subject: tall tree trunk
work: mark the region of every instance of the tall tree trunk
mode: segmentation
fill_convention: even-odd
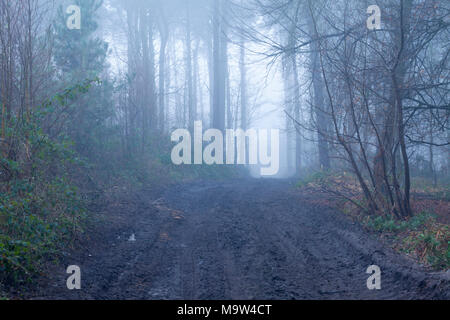
[[[292,75],[294,79],[293,86],[294,94],[294,115],[298,122],[300,119],[300,86],[298,78],[298,70],[296,58],[297,56],[293,53],[292,58],[293,73]],[[301,137],[298,131],[296,131],[295,140],[295,165],[297,173],[299,173],[301,166],[302,162],[301,157]],[[299,127],[297,130],[301,130]]]
[[[230,75],[229,70],[227,65],[226,72],[226,118],[227,128],[233,128],[233,118],[231,102],[231,94]]]
[[[135,104],[136,100],[136,87],[137,57],[136,59],[137,45],[136,37],[137,31],[137,20],[136,7],[128,4],[126,8],[127,16],[127,27],[128,31],[127,38],[127,57],[128,79],[127,109],[129,134],[128,141],[129,155],[136,151],[135,149],[136,131],[136,108]]]
[[[149,120],[148,125],[151,130],[157,130],[157,99],[156,82],[155,59],[155,49],[153,41],[154,39],[154,34],[153,11],[150,11],[148,18],[148,28],[149,36],[148,38],[149,44],[149,92],[150,90],[149,97]]]
[[[288,53],[282,56],[282,69],[284,93],[284,107],[287,111],[286,118],[286,154],[287,152],[286,161],[286,165],[288,169],[294,168],[293,153],[294,148],[292,147],[294,139],[296,129],[294,124],[291,118],[292,112],[292,85],[291,81],[292,75],[291,65]]]
[[[185,46],[186,54],[186,70],[187,92],[187,102],[188,122],[188,127],[192,130],[194,126],[194,122],[196,117],[194,108],[193,99],[193,82],[192,75],[193,77],[192,65],[191,30],[190,4],[190,0],[186,0],[186,20],[187,18],[186,27],[186,42]]]
[[[226,89],[226,69],[227,53],[226,43],[224,15],[225,15],[225,0],[214,0],[213,25],[213,64],[214,74],[213,103],[213,127],[223,131],[225,130],[225,111]]]
[[[297,56],[295,48],[297,43],[296,30],[298,22],[299,11],[300,7],[300,1],[296,7],[295,17],[292,24],[289,36],[289,48],[291,48],[291,55],[290,60],[292,67],[292,84],[293,108],[294,116],[297,121],[300,121],[300,88],[297,61]],[[301,137],[298,131],[302,129],[298,127],[295,133],[295,167],[298,174],[300,172],[301,164]]]
[[[198,120],[198,99],[199,79],[199,64],[198,66],[199,59],[198,55],[199,49],[199,40],[197,39],[194,50],[193,55],[193,93],[192,100],[194,115],[194,121]]]
[[[199,117],[203,124],[205,120],[204,112],[205,114],[205,107],[203,93],[203,88],[202,81],[199,68],[199,60],[198,51],[197,49],[196,56],[196,75],[198,90],[197,100],[200,112],[200,113]],[[198,45],[198,47],[200,43],[199,41]]]
[[[207,48],[208,73],[209,81],[209,115],[209,119],[208,126],[211,127],[213,126],[214,103],[214,69],[213,38],[206,40]]]
[[[310,11],[309,20],[309,29],[312,40],[313,40],[310,46],[310,52],[311,70],[313,89],[314,89],[313,108],[315,115],[318,134],[319,164],[321,168],[326,169],[330,168],[330,161],[328,143],[326,136],[328,135],[329,120],[326,113],[326,106],[324,98],[324,84],[320,69],[319,53],[318,36],[314,27],[313,18]]]
[[[160,17],[158,20],[158,24],[161,44],[160,48],[159,61],[159,94],[158,99],[159,103],[158,118],[158,126],[161,132],[165,132],[165,108],[166,82],[165,75],[167,71],[166,68],[166,50],[168,39],[168,27],[166,19],[164,9],[160,3],[159,9]]]
[[[412,4],[413,0],[400,0],[400,26],[399,35],[400,47],[396,64],[392,73],[393,88],[395,97],[396,114],[398,133],[398,137],[403,164],[404,186],[404,194],[401,203],[402,204],[405,216],[411,216],[412,214],[410,203],[410,189],[411,185],[410,178],[410,173],[409,160],[406,147],[405,134],[405,122],[403,111],[403,96],[404,80],[408,66],[409,57],[410,53],[408,49],[408,42],[410,34],[410,20],[412,9]],[[395,163],[395,154],[391,162]]]
[[[141,98],[142,118],[142,147],[144,148],[146,144],[147,140],[149,136],[149,113],[150,105],[149,101],[150,87],[150,73],[149,50],[149,39],[147,10],[145,7],[141,9],[139,23],[142,51],[142,76],[140,85],[142,89],[141,94],[142,94]]]
[[[240,44],[240,57],[239,61],[240,77],[240,106],[241,128],[246,131],[247,128],[247,90],[247,73],[245,56],[246,56],[245,42],[243,37],[241,37]]]

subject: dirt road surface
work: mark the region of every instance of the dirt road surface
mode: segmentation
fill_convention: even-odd
[[[143,192],[131,199],[109,205],[103,222],[89,238],[83,249],[69,254],[64,260],[64,264],[80,265],[82,274],[82,290],[68,290],[66,286],[67,275],[62,267],[55,268],[54,274],[44,281],[31,297],[37,299],[449,299],[448,273],[431,273],[405,257],[394,252],[343,214],[332,209],[312,204],[310,195],[301,195],[288,181],[266,180],[234,180],[226,182],[199,182],[171,187],[156,198]],[[381,269],[381,290],[368,290],[366,268],[371,265],[378,265]]]

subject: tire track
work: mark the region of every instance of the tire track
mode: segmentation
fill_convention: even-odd
[[[312,204],[313,197],[295,193],[288,181],[249,180],[219,182],[203,181],[171,187],[155,201],[150,201],[144,194],[138,197],[138,206],[130,201],[111,216],[97,239],[97,243],[88,243],[88,252],[69,257],[67,261],[83,261],[83,289],[78,292],[70,292],[65,289],[66,274],[62,272],[47,284],[36,297],[58,299],[288,299],[449,299],[449,280],[442,274],[432,274],[385,246],[339,212]],[[367,290],[365,269],[372,264],[380,265],[382,272],[382,290]],[[128,242],[123,238],[133,232],[136,236],[136,242]],[[122,238],[117,239],[118,231]]]

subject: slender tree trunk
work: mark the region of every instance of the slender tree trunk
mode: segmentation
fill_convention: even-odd
[[[186,42],[185,46],[186,54],[186,70],[187,92],[187,102],[188,122],[188,127],[192,130],[194,126],[194,122],[196,117],[194,108],[193,99],[193,82],[192,75],[193,77],[192,65],[191,30],[190,5],[190,2],[191,1],[187,0],[186,5],[186,17],[187,21],[186,26]]]
[[[247,90],[247,73],[245,57],[246,55],[245,42],[243,37],[241,37],[240,46],[240,58],[239,62],[240,76],[240,106],[241,128],[246,131],[247,128]]]
[[[289,169],[294,168],[293,159],[293,152],[294,148],[292,147],[294,139],[293,136],[295,136],[295,125],[292,120],[290,116],[292,115],[292,92],[291,88],[292,86],[291,82],[291,78],[292,73],[290,60],[288,54],[284,54],[282,58],[282,72],[283,76],[284,96],[284,107],[287,111],[286,118],[286,154],[287,152],[286,161],[286,165]]]
[[[292,87],[293,95],[293,106],[294,116],[297,121],[300,121],[300,87],[298,71],[297,60],[297,55],[295,49],[294,49],[297,43],[296,30],[297,26],[300,7],[300,2],[298,2],[296,8],[295,18],[292,24],[289,37],[289,45],[292,49],[291,56],[292,71],[293,83],[292,82],[293,88]],[[302,162],[301,157],[301,136],[298,132],[302,129],[298,127],[295,133],[295,165],[297,173],[299,174]]]
[[[166,68],[166,50],[168,39],[168,29],[167,22],[165,16],[164,10],[160,4],[159,11],[161,16],[158,20],[159,31],[161,44],[160,48],[159,61],[159,94],[158,99],[159,103],[158,118],[158,126],[161,132],[165,132],[165,102],[166,88],[165,86],[166,82],[165,75],[167,71]]]
[[[209,80],[209,120],[208,124],[210,128],[213,126],[214,104],[214,68],[213,39],[208,39],[206,40],[207,48],[208,72]]]
[[[330,162],[328,144],[326,136],[328,135],[328,124],[329,120],[326,114],[326,104],[324,98],[324,84],[320,70],[319,51],[319,47],[316,33],[313,22],[313,18],[310,14],[309,19],[309,28],[311,36],[314,40],[310,46],[311,71],[313,88],[314,89],[313,108],[315,115],[318,134],[319,164],[321,168],[326,169],[330,168]]]
[[[136,55],[140,47],[138,43],[136,35],[138,35],[136,7],[129,5],[127,8],[127,25],[128,29],[127,46],[127,55],[128,59],[127,63],[128,71],[128,91],[127,102],[129,125],[129,140],[128,144],[130,149],[130,155],[136,151],[136,147],[137,133],[136,134],[137,125],[136,121],[137,115],[136,103],[137,99],[136,89],[137,81],[137,59]]]
[[[199,49],[199,40],[197,39],[194,50],[193,55],[193,84],[192,101],[194,116],[194,121],[198,120],[198,99],[199,79],[199,64],[198,66],[199,59],[198,55]]]
[[[149,118],[148,125],[151,130],[156,131],[157,127],[157,107],[158,103],[157,100],[156,81],[155,58],[154,36],[153,11],[150,11],[148,18],[148,29],[149,35],[148,39],[149,43],[149,92]],[[146,138],[149,139],[149,137]]]
[[[404,216],[411,216],[412,212],[410,204],[410,190],[411,186],[409,160],[406,147],[405,134],[405,127],[403,109],[403,97],[402,88],[404,88],[404,80],[408,66],[408,55],[409,57],[408,43],[410,32],[410,18],[412,10],[412,0],[400,0],[400,27],[398,39],[400,43],[400,47],[396,64],[392,72],[392,82],[395,99],[395,105],[398,135],[398,139],[403,165],[404,184],[403,188],[404,194],[400,204]],[[391,163],[395,166],[396,157],[395,152]],[[397,182],[394,186],[398,188]]]
[[[229,70],[227,65],[226,72],[226,115],[227,119],[226,124],[227,122],[227,128],[233,128],[233,118],[231,102],[231,94],[230,75]]]
[[[149,55],[148,22],[147,11],[145,7],[141,8],[140,17],[140,26],[139,24],[141,41],[142,51],[142,75],[141,84],[142,90],[141,94],[142,122],[142,144],[143,148],[145,147],[147,140],[149,136],[149,113],[150,105],[149,101],[150,89],[150,68]]]
[[[223,17],[225,12],[224,8],[225,0],[214,0],[213,27],[213,61],[214,77],[213,100],[213,127],[222,131],[225,131],[225,111],[226,89],[226,73],[225,69],[227,64],[227,55],[224,21]]]

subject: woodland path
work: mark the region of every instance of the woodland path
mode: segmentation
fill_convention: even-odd
[[[255,179],[218,182],[199,182],[171,187],[153,198],[144,192],[135,197],[109,206],[103,224],[86,242],[85,249],[68,255],[63,263],[80,265],[82,272],[82,290],[69,291],[66,287],[67,274],[62,270],[44,282],[32,298],[39,299],[273,299],[418,299],[449,298],[449,283],[444,274],[429,273],[405,257],[394,252],[343,214],[313,202],[312,195],[301,195],[288,181]],[[382,268],[381,290],[368,290],[366,268],[374,264]],[[132,233],[137,241],[128,241]]]

